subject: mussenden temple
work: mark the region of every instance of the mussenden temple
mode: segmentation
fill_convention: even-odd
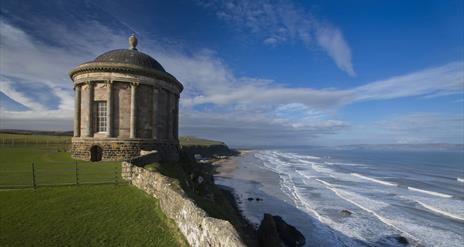
[[[92,61],[81,64],[70,71],[70,76],[74,85],[75,96],[74,135],[72,139],[72,156],[78,159],[95,161],[104,160],[128,160],[139,155],[142,150],[148,151],[155,150],[159,153],[160,158],[164,160],[177,160],[179,156],[178,130],[179,96],[183,89],[183,85],[173,76],[167,72],[154,58],[137,50],[137,38],[132,34],[129,38],[129,48],[112,50],[102,54]]]

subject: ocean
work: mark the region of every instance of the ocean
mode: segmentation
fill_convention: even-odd
[[[447,151],[387,151],[320,149],[303,149],[259,150],[247,152],[239,157],[235,157],[238,167],[229,177],[216,177],[216,183],[233,188],[240,208],[247,219],[257,225],[265,212],[282,216],[286,222],[296,227],[305,235],[307,242],[306,246],[406,246],[398,241],[399,236],[405,237],[411,246],[463,246],[464,240],[464,153]]]

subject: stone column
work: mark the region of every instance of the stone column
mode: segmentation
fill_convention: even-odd
[[[88,137],[92,137],[93,135],[94,130],[93,125],[93,104],[94,94],[93,83],[94,82],[90,81],[88,83],[88,107],[87,112],[88,116],[87,131],[86,136]]]
[[[159,92],[159,97],[158,104],[159,102],[158,111],[158,116],[159,116],[157,121],[158,127],[158,131],[157,129],[159,139],[166,140],[167,138],[167,110],[168,100],[166,90],[161,88]]]
[[[167,118],[166,122],[167,126],[167,138],[169,141],[172,140],[173,134],[172,113],[172,104],[173,106],[172,98],[173,94],[171,92],[167,91],[166,93],[167,109]]]
[[[136,83],[131,83],[131,95],[130,114],[130,138],[136,138],[136,88],[138,84]]]
[[[110,79],[107,83],[107,137],[112,137],[113,135],[113,95],[112,84],[113,84],[111,80]]]
[[[179,96],[177,93],[175,96],[175,102],[174,121],[175,119],[174,128],[175,128],[174,135],[175,140],[178,141],[179,119]]]
[[[157,139],[159,138],[158,133],[158,120],[159,116],[158,112],[159,96],[159,87],[158,89],[155,85],[153,88],[153,97],[152,101],[153,105],[152,120],[152,137],[153,139]]]
[[[81,113],[80,107],[81,103],[81,87],[80,85],[76,85],[74,88],[75,94],[75,100],[74,119],[74,137],[80,137],[80,133]]]

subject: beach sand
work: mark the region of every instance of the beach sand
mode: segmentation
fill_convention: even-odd
[[[230,178],[235,170],[236,170],[238,166],[238,162],[236,158],[237,157],[232,156],[224,159],[220,159],[212,163],[212,164],[215,168],[216,173],[217,172],[216,176],[228,178]],[[239,150],[239,154],[238,157],[240,157],[249,153],[253,151],[251,150]]]

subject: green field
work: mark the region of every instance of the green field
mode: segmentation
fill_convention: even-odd
[[[0,191],[0,246],[159,246],[188,246],[173,222],[167,218],[161,211],[157,201],[134,187],[126,185],[121,186],[111,185],[87,185],[85,186],[73,186],[40,188],[35,191],[31,189]]]
[[[17,135],[0,133],[0,140],[6,140],[5,144],[0,141],[0,246],[188,246],[185,240],[172,221],[166,218],[159,208],[158,201],[124,182],[120,178],[120,162],[77,162],[78,174],[76,182],[76,161],[71,158],[64,145],[51,143],[69,143],[69,137],[38,135]],[[32,189],[32,162],[34,162],[37,187],[36,191]],[[98,183],[112,183],[104,185],[94,185]]]
[[[80,184],[91,183],[116,183],[121,182],[120,177],[120,162],[102,162],[96,163],[73,160],[68,153],[63,150],[59,144],[48,145],[38,144],[27,144],[25,145],[8,145],[0,148],[0,188],[27,187],[32,186],[32,164],[34,162],[36,182],[37,186],[46,185],[62,185],[80,183]]]

